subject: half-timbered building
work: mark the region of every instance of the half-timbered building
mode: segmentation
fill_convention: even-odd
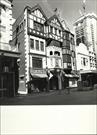
[[[13,26],[13,45],[17,45],[20,52],[21,52],[20,61],[19,66],[20,64],[19,73],[19,93],[25,94],[35,90],[37,91],[41,90],[56,89],[62,89],[62,79],[63,69],[68,69],[72,70],[71,58],[70,43],[68,46],[68,41],[65,42],[65,38],[68,38],[68,35],[64,35],[64,30],[60,20],[56,14],[47,19],[47,17],[44,12],[40,6],[41,5],[36,5],[36,6],[32,8],[27,6],[22,13],[15,22]],[[68,58],[64,56],[64,42],[69,48],[69,51]],[[63,66],[67,64],[67,68]],[[67,62],[65,59],[67,58]],[[49,84],[48,82],[49,79]]]

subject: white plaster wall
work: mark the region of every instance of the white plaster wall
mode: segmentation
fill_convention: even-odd
[[[9,44],[9,41],[12,40],[12,10],[11,3],[10,2],[6,0],[5,2],[5,0],[1,0],[0,2],[5,5],[6,9],[5,7],[5,11],[2,7],[1,13],[1,17],[0,15],[1,21],[1,26],[0,30],[1,34],[0,43],[1,41],[0,45],[1,43],[0,47],[1,49],[6,50],[11,50],[11,48]]]
[[[56,64],[55,60],[56,61],[55,59],[57,58],[59,62],[59,67],[62,68],[63,67],[62,54],[62,49],[58,47],[52,46],[48,46],[47,49],[47,67],[50,68],[55,68],[55,62]],[[60,52],[60,56],[56,57],[55,55],[54,57],[54,51],[56,51]],[[50,51],[52,51],[53,53],[53,55],[50,55]]]
[[[89,53],[86,46],[84,44],[80,43],[79,46],[76,47],[76,58],[77,70],[90,70],[90,66]],[[82,65],[81,63],[81,59],[82,57],[87,59],[88,61],[86,66]]]

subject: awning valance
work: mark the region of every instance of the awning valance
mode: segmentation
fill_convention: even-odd
[[[35,74],[31,73],[32,78],[47,78],[48,77],[47,74]]]
[[[65,77],[72,78],[78,78],[80,77],[76,74],[66,74],[63,70],[62,72]]]

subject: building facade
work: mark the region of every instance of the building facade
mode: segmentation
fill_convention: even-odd
[[[97,40],[96,36],[97,32],[97,16],[93,13],[88,13],[90,14],[85,14],[78,19],[74,24],[75,29],[76,41],[76,56],[77,70],[79,74],[80,78],[79,76],[79,84],[82,84],[80,85],[79,86],[83,85],[81,86],[94,86],[96,83],[96,81],[95,81],[97,77]]]
[[[10,0],[1,0],[0,3],[0,96],[14,96],[18,89],[18,69],[17,60],[19,56],[18,50],[16,51],[14,51],[14,50],[10,43],[11,43],[12,37],[12,25],[13,21],[12,14],[12,1]]]
[[[97,32],[97,16],[93,13],[88,13],[90,14],[86,14],[81,17],[74,23],[76,38],[76,46],[79,46],[80,43],[83,43],[87,48],[88,53],[89,51],[89,58],[90,66],[90,70],[96,70],[97,68],[97,40],[96,36]],[[82,68],[81,66],[80,68]]]
[[[62,89],[62,79],[63,73],[65,76],[65,71],[62,69],[67,69],[68,71],[68,67],[64,67],[63,56],[63,49],[66,45],[67,47],[67,41],[63,46],[65,35],[62,33],[65,31],[57,15],[54,15],[49,18],[47,18],[47,17],[40,6],[41,5],[37,5],[33,8],[26,6],[22,14],[18,17],[13,25],[13,46],[17,46],[19,50],[21,53],[20,59],[19,78],[20,85],[19,89],[19,93],[21,93],[25,94],[30,92],[36,89],[38,92],[38,88],[40,90],[47,90],[48,86],[48,79],[49,81],[49,89]],[[73,40],[69,45],[69,50],[71,50],[69,56],[69,60],[68,57],[66,63],[70,63],[68,64],[70,67],[70,71],[72,71],[72,67],[73,67],[75,71],[74,64],[75,66],[75,57],[73,54],[73,50],[75,53],[74,46],[74,36],[69,30],[70,39],[72,36]],[[28,89],[29,85],[27,84],[30,84],[30,90]],[[72,64],[72,59],[74,60],[73,65]],[[65,60],[67,58],[64,58],[64,62]],[[63,34],[64,35],[64,39],[63,36]]]

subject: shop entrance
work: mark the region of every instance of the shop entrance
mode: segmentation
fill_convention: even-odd
[[[0,73],[0,97],[11,97],[15,95],[15,78],[14,75],[15,77],[14,73]]]
[[[53,76],[50,80],[50,89],[53,90],[58,90],[58,77],[57,76]]]

